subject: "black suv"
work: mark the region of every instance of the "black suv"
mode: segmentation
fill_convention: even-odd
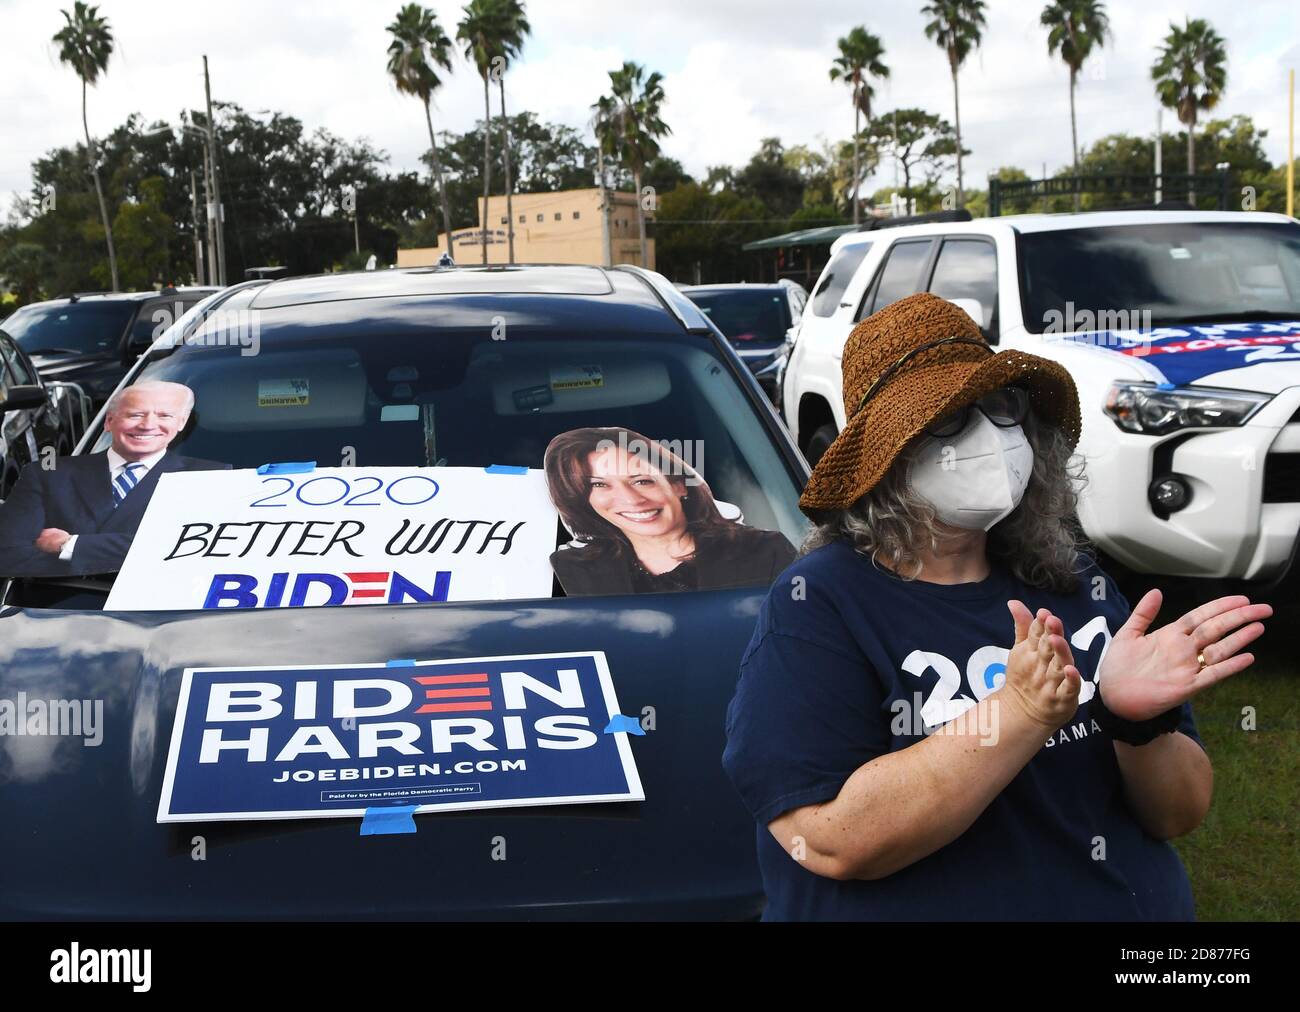
[[[23,348],[45,380],[77,383],[91,397],[95,410],[102,406],[129,368],[159,335],[188,309],[219,289],[211,287],[184,287],[145,292],[71,295],[25,306],[3,321],[4,330]]]
[[[30,360],[0,329],[0,501],[7,496],[23,467],[40,460],[42,450],[50,446],[58,456],[69,454],[88,421],[88,412],[79,411],[68,388],[51,388],[42,382]]]

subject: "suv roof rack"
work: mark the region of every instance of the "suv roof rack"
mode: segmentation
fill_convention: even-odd
[[[973,220],[971,213],[965,207],[951,210],[944,210],[904,216],[872,219],[863,225],[859,231],[871,231],[880,229],[927,223],[964,222]]]
[[[260,266],[245,268],[244,275],[246,280],[257,280],[262,279],[275,280],[288,276],[288,266]]]

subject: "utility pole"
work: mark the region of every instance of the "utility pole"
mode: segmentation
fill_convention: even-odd
[[[215,121],[213,116],[207,54],[203,58],[206,107],[208,123],[207,141],[211,168],[216,238],[217,257],[215,266],[216,270],[217,283],[222,286],[226,286],[226,259],[224,239],[223,212],[218,174]]]
[[[195,283],[199,285],[204,284],[203,262],[202,241],[199,226],[197,183],[195,170],[190,170],[192,220],[195,263]]]
[[[203,149],[204,167],[204,184],[207,255],[207,284],[217,284],[217,243],[214,217],[216,213],[212,190],[212,176],[210,156],[210,149],[205,140]]]
[[[353,205],[354,239],[355,251],[358,256],[360,252],[359,233],[359,222],[358,187],[354,186],[352,193]]]
[[[612,265],[610,238],[610,191],[606,184],[606,176],[604,162],[603,140],[597,137],[597,151],[599,192],[602,235],[601,233],[602,265],[607,268]]]
[[[1158,206],[1162,201],[1162,107],[1157,108],[1157,124],[1154,159],[1155,188],[1154,197],[1154,203]]]
[[[1294,144],[1295,130],[1295,69],[1290,69],[1289,74],[1289,122],[1287,168],[1287,193],[1286,212],[1289,217],[1294,217],[1295,171],[1295,148]]]

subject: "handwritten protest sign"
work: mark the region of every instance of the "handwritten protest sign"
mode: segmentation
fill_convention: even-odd
[[[550,597],[553,575],[547,558],[555,546],[557,517],[540,470],[445,468],[327,468],[292,474],[259,474],[254,470],[184,472],[163,474],[106,604],[107,610],[150,610],[263,608]]]

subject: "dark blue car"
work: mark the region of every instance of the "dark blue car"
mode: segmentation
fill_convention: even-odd
[[[18,701],[102,701],[101,741],[39,733],[0,735],[0,918],[311,918],[757,918],[763,902],[754,851],[754,826],[723,773],[724,713],[767,584],[684,591],[566,596],[560,581],[541,599],[181,611],[105,611],[107,578],[0,582],[0,704]],[[796,504],[807,469],[752,375],[714,325],[659,276],[636,268],[530,267],[399,270],[248,283],[229,290],[204,308],[257,328],[257,354],[241,343],[187,342],[174,329],[141,358],[123,382],[157,379],[185,382],[199,405],[173,448],[188,456],[250,469],[276,460],[337,464],[346,447],[365,465],[540,468],[550,441],[569,430],[613,425],[703,449],[694,464],[721,510],[754,529],[763,552],[798,544],[805,526]],[[183,673],[190,668],[327,664],[405,658],[433,660],[602,651],[622,710],[654,728],[628,739],[646,800],[416,813],[414,834],[362,836],[355,817],[159,823],[158,812]],[[247,390],[275,388],[298,376],[312,376],[313,411],[301,418],[247,398]],[[109,445],[99,420],[79,447],[83,454]],[[390,425],[399,402],[424,424]],[[555,396],[567,384],[587,396]],[[557,526],[557,550],[570,535]]]

